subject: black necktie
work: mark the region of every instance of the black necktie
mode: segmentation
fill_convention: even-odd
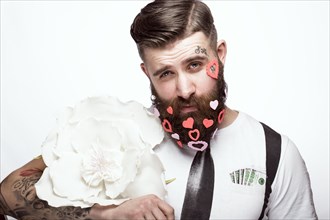
[[[184,201],[181,215],[181,219],[188,219],[186,220],[195,219],[202,220],[209,219],[212,206],[213,195],[214,183],[214,165],[212,157],[210,151],[210,146],[206,150],[197,152],[192,163],[189,175],[187,184],[185,197]]]

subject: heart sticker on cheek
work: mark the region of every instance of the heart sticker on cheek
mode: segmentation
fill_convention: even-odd
[[[189,118],[182,122],[182,126],[185,128],[189,128],[192,129],[193,128],[194,120],[192,117],[189,117]]]
[[[200,133],[198,129],[193,129],[195,130],[190,130],[188,133],[189,138],[195,141],[198,140],[199,136],[200,138]]]
[[[211,119],[204,119],[203,122],[203,126],[204,124],[205,128],[207,128],[211,127],[214,123],[215,122]]]
[[[193,141],[189,141],[187,145],[192,149],[198,151],[204,151],[208,146],[207,142],[203,141],[199,141],[195,142]]]
[[[171,131],[172,133],[172,128],[170,122],[166,119],[164,119],[164,121],[162,123],[163,128],[165,131],[170,133]]]
[[[219,67],[218,61],[216,59],[214,60],[213,60],[209,63],[208,64],[206,68],[207,75],[211,77],[211,78],[218,79]]]
[[[173,113],[173,109],[170,105],[166,110],[168,113],[172,115]]]

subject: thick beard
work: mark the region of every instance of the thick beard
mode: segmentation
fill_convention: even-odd
[[[153,97],[152,101],[154,106],[158,109],[160,116],[159,116],[162,122],[166,119],[170,122],[173,131],[168,133],[172,134],[178,134],[180,139],[179,140],[182,144],[186,144],[193,140],[189,137],[189,133],[196,129],[200,130],[199,131],[199,137],[196,141],[204,141],[209,145],[214,132],[218,126],[218,117],[221,111],[224,110],[226,97],[227,87],[223,77],[223,67],[222,63],[218,59],[219,65],[219,71],[217,83],[215,88],[209,93],[205,95],[198,97],[196,95],[192,95],[189,99],[185,99],[178,97],[171,101],[165,101],[160,98],[155,89],[151,83],[151,90]],[[197,107],[197,111],[184,114],[180,114],[182,107],[185,105],[193,106]],[[189,129],[183,127],[181,123],[191,116],[194,120],[193,128]],[[203,119],[210,119],[214,121],[213,126],[206,128],[203,124]],[[218,99],[218,106],[214,111],[210,106],[210,102]],[[168,113],[167,109],[170,105],[173,110],[173,114]],[[176,138],[175,141],[179,141]]]

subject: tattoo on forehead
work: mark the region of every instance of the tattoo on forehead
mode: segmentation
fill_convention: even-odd
[[[206,48],[200,47],[202,46],[197,46],[196,50],[195,48],[195,53],[197,54],[201,54],[199,53],[204,54],[207,56],[208,56]]]

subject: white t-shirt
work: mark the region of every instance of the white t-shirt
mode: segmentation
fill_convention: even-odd
[[[261,212],[264,200],[266,173],[266,155],[264,131],[262,125],[257,121],[246,114],[240,112],[236,120],[230,125],[217,131],[211,142],[211,152],[215,167],[215,180],[213,201],[210,219],[258,219]],[[280,160],[278,170],[272,186],[272,190],[267,210],[269,219],[317,219],[316,215],[311,192],[309,176],[305,164],[296,147],[286,136],[281,135],[282,141],[282,147]],[[177,178],[167,186],[168,194],[166,200],[175,210],[175,214],[176,220],[180,218],[183,203],[185,194],[187,181],[191,164],[196,152],[188,148],[181,149],[173,142],[169,138],[155,149],[166,169],[166,179]]]

